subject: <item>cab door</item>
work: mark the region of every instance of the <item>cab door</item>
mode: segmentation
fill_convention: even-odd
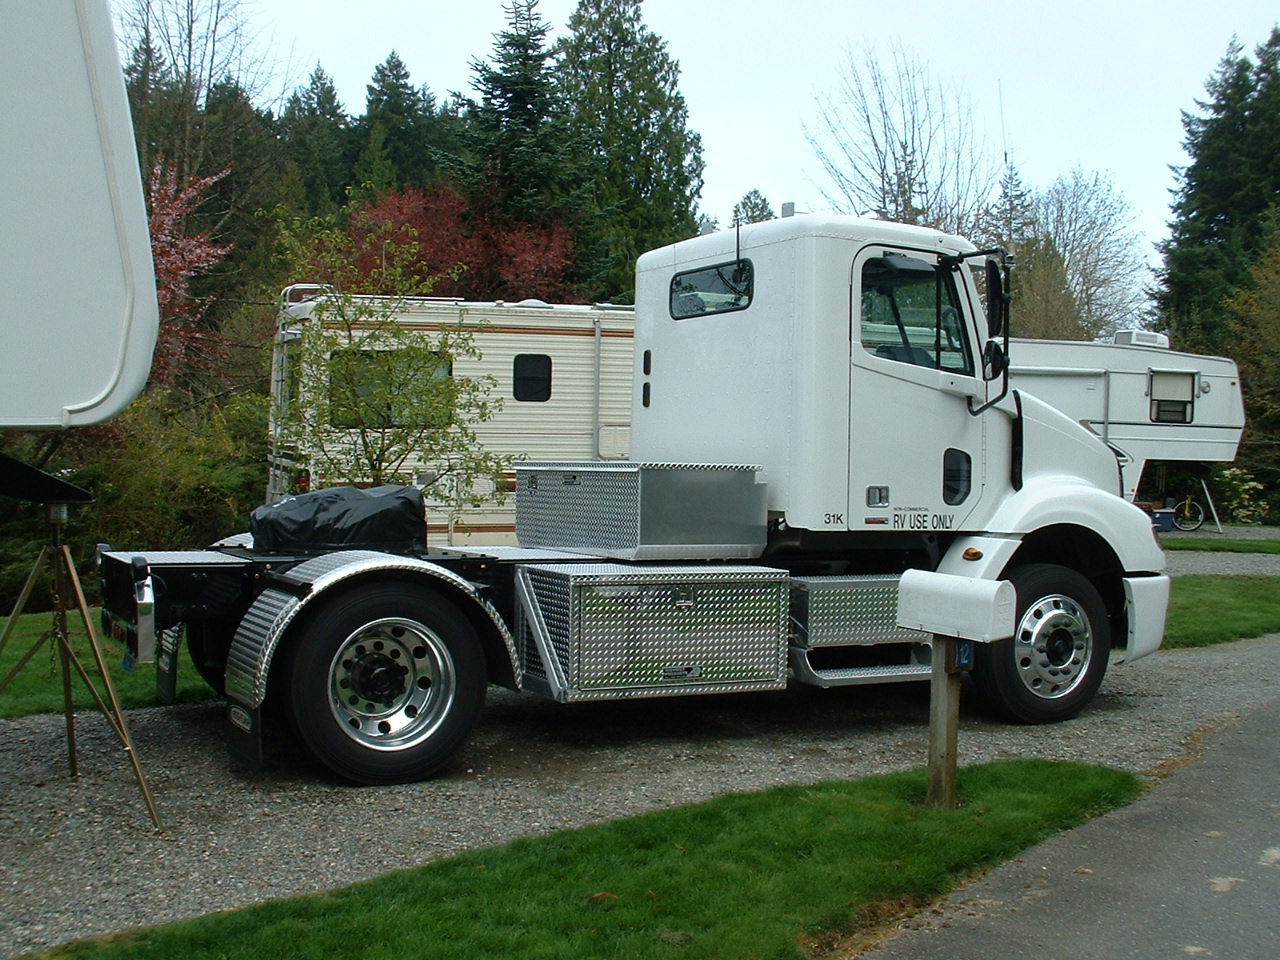
[[[851,266],[849,529],[944,533],[962,529],[981,501],[985,485],[984,426],[987,417],[970,414],[985,401],[987,387],[981,376],[972,287],[965,284],[961,266],[928,252],[875,246],[862,249]]]

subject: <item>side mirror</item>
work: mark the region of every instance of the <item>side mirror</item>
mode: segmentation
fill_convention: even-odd
[[[1005,374],[1008,368],[1008,358],[999,341],[990,339],[986,344],[983,354],[984,379],[988,381],[995,381]]]
[[[993,259],[987,259],[985,265],[986,305],[989,336],[994,337],[1001,333],[1004,328],[1008,303],[1008,293],[1004,290],[1002,274],[999,264]]]

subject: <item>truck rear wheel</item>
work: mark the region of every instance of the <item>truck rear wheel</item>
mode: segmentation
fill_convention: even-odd
[[[464,745],[483,704],[486,682],[484,655],[472,626],[456,607],[437,594],[401,583],[361,587],[340,595],[311,614],[291,641],[282,664],[288,710],[300,741],[322,764],[343,777],[365,784],[408,782],[427,778],[441,768]]]
[[[979,693],[988,705],[1010,719],[1026,723],[1045,723],[1066,720],[1078,714],[1096,694],[1105,673],[1111,645],[1109,623],[1104,606],[1096,589],[1084,576],[1068,568],[1046,563],[1013,568],[1006,577],[1014,584],[1017,597],[1016,629],[1013,638],[980,647],[973,676]]]

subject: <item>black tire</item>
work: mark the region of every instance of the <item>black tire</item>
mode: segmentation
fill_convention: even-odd
[[[220,632],[211,623],[204,621],[190,621],[186,627],[187,644],[193,666],[204,681],[220,695],[225,695],[225,674],[227,654],[234,629],[234,624]]]
[[[482,706],[487,683],[483,651],[472,626],[454,604],[433,592],[402,583],[356,587],[328,601],[291,632],[281,665],[284,700],[294,728],[304,747],[320,762],[342,777],[364,784],[400,783],[426,779],[446,764],[466,742]]]
[[[1017,596],[1016,631],[1012,639],[979,646],[973,677],[978,693],[989,707],[1010,720],[1033,724],[1057,722],[1076,716],[1094,697],[1106,671],[1111,647],[1109,618],[1097,590],[1084,576],[1064,566],[1036,564],[1013,568],[1006,576],[1014,585]]]
[[[1184,502],[1178,504],[1173,515],[1173,524],[1180,530],[1189,532],[1200,528],[1204,521],[1204,509],[1197,501]]]

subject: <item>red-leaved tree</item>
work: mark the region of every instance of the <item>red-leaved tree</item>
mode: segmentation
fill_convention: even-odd
[[[231,246],[214,243],[208,231],[188,234],[188,221],[210,187],[230,171],[181,182],[174,164],[160,157],[152,171],[147,192],[151,245],[156,279],[160,326],[150,379],[153,385],[189,389],[193,379],[222,378],[221,365],[229,350],[228,340],[204,321],[211,299],[192,294],[191,280],[215,266],[231,251]]]
[[[360,275],[368,279],[368,292],[376,292],[381,266],[377,246],[362,242],[375,235],[413,246],[415,270],[423,279],[432,278],[432,294],[481,300],[538,298],[546,300],[563,300],[572,296],[566,278],[573,250],[573,231],[566,225],[532,226],[524,224],[498,224],[482,215],[450,186],[442,185],[427,193],[411,186],[369,202],[351,213],[349,229],[357,247],[364,251],[358,264]]]

